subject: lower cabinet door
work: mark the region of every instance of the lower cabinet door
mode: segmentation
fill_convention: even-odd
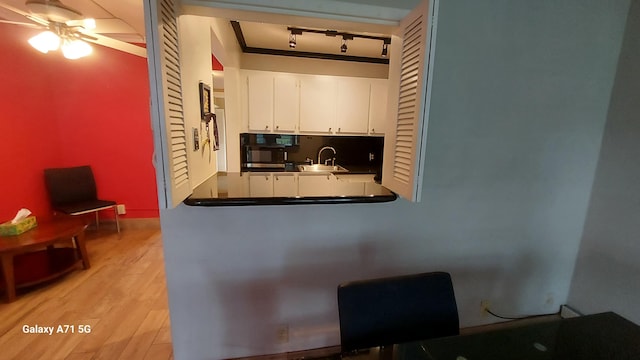
[[[273,195],[276,197],[294,197],[298,195],[298,188],[297,177],[293,174],[283,174],[285,175],[273,174]]]
[[[308,196],[308,197],[321,196],[332,196],[335,183],[335,176],[328,174],[302,174],[298,176],[298,194],[303,197]]]
[[[273,180],[272,175],[268,174],[251,174],[249,178],[249,185],[250,193],[251,197],[273,197]]]

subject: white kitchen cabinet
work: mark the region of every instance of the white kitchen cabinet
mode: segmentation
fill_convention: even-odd
[[[333,190],[335,195],[340,196],[362,196],[364,193],[365,183],[361,182],[351,181],[349,179],[341,178],[337,178],[334,182],[334,188]]]
[[[326,196],[329,194],[333,194],[334,185],[336,180],[335,176],[331,174],[300,174],[298,177],[298,192],[299,196]]]
[[[371,135],[384,135],[385,131],[385,125],[387,121],[388,86],[387,84],[388,80],[384,79],[373,79],[371,83],[368,132]]]
[[[249,188],[251,197],[272,197],[274,192],[273,191],[273,176],[269,173],[258,173],[254,174],[250,174],[249,179]]]
[[[298,195],[298,189],[297,176],[294,174],[273,174],[273,195],[277,197],[294,197]]]
[[[274,120],[274,78],[272,74],[266,73],[252,73],[247,76],[248,100],[248,129],[251,131],[272,131]]]
[[[227,175],[228,177],[224,182],[224,186],[220,186],[226,188],[227,196],[231,198],[246,197],[249,193],[249,176],[245,173],[235,173]],[[213,194],[210,195],[213,196]]]
[[[279,74],[274,77],[274,106],[273,131],[278,132],[295,132],[298,128],[300,116],[300,102],[299,81],[296,75]]]
[[[327,76],[304,76],[300,78],[300,132],[309,133],[326,133],[330,134],[335,132],[336,106],[337,81],[335,77]]]
[[[341,134],[367,134],[368,129],[370,106],[370,87],[371,83],[370,79],[354,78],[343,77],[337,80],[336,113],[336,133]]]

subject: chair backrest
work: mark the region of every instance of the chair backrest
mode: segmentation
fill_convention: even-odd
[[[95,180],[90,166],[81,166],[77,167],[59,168],[44,169],[45,184],[52,204],[53,206],[88,201],[92,201],[97,199],[97,192]]]
[[[343,352],[399,343],[459,334],[459,320],[456,302],[450,275],[444,272],[433,272],[419,274],[350,282],[338,286],[338,301],[341,343]]]

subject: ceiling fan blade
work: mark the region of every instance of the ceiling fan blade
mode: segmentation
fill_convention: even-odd
[[[30,14],[12,6],[8,5],[5,4],[0,2],[0,7],[4,8],[11,11],[26,17],[26,16],[30,15]]]
[[[47,20],[30,14],[26,14],[25,17],[32,21],[40,24],[46,26],[48,26],[50,22]]]
[[[31,23],[27,23],[14,21],[4,20],[0,20],[0,23],[10,24],[14,25],[18,25],[27,27],[36,28],[42,28],[42,26],[35,24]]]
[[[25,17],[30,20],[34,22],[42,25],[47,26],[49,25],[49,21],[46,20],[35,16],[27,12],[21,10],[12,6],[4,4],[5,3],[0,3],[0,7],[4,8],[15,13]]]
[[[86,33],[86,32],[81,34],[84,36],[87,41],[97,44],[111,48],[128,53],[134,55],[147,58],[147,52],[145,48],[101,35],[93,33]]]

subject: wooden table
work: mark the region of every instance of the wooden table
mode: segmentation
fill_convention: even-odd
[[[4,282],[0,284],[0,289],[5,288],[7,302],[14,302],[16,295],[16,288],[31,286],[59,277],[73,270],[81,264],[84,269],[88,269],[90,265],[84,241],[84,233],[87,226],[75,218],[69,219],[65,218],[39,224],[37,227],[22,234],[14,236],[0,237],[0,260]],[[67,243],[73,246],[54,246]]]

